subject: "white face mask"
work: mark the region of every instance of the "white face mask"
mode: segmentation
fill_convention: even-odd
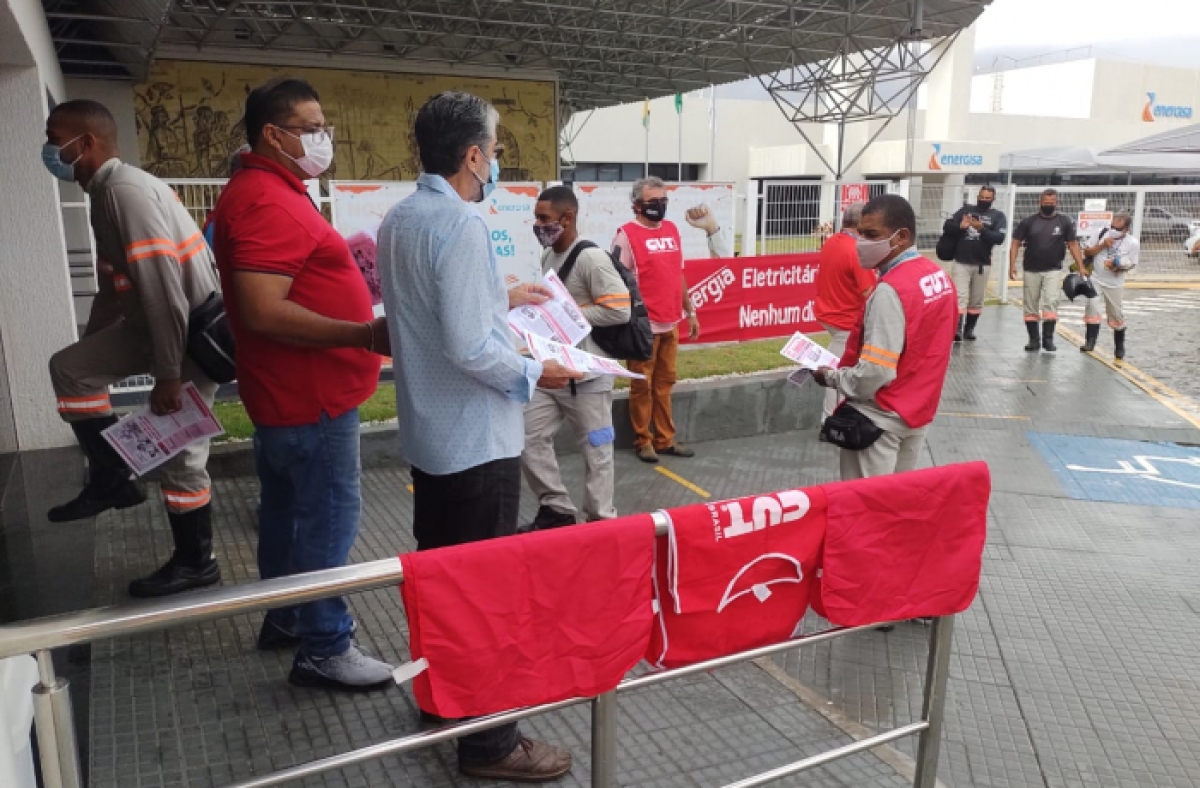
[[[864,269],[872,270],[878,267],[888,256],[892,250],[891,241],[900,230],[896,230],[889,238],[874,240],[869,240],[859,236],[856,240],[856,248],[860,264]]]
[[[1108,234],[1107,232],[1107,237],[1115,240],[1119,240],[1123,238],[1126,234],[1126,230],[1117,230],[1114,228],[1110,228]]]
[[[286,133],[300,140],[305,154],[299,158],[292,157],[281,149],[285,156],[290,158],[311,178],[316,178],[326,171],[332,164],[334,153],[332,138],[333,134],[333,127],[327,127],[319,131],[297,135],[285,129],[281,129]]]

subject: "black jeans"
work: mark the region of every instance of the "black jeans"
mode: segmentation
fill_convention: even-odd
[[[412,468],[414,503],[414,531],[419,551],[512,535],[516,532],[521,488],[520,458],[493,461],[456,473],[441,476],[428,474],[415,467]],[[513,723],[462,737],[458,741],[459,763],[484,764],[504,759],[516,749],[519,737],[517,724]]]

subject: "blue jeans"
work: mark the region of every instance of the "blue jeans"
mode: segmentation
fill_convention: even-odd
[[[357,534],[361,507],[359,415],[355,409],[334,419],[322,414],[318,423],[291,427],[256,426],[254,444],[257,472],[260,482],[258,566],[263,579],[344,566]],[[284,631],[293,631],[301,638],[301,651],[309,657],[323,658],[343,653],[349,646],[353,623],[343,598],[335,597],[273,610],[267,616]]]

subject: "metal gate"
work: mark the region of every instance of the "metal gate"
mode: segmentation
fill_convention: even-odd
[[[791,181],[763,181],[757,216],[758,220],[755,249],[750,253],[763,254],[775,254],[817,251],[837,226],[841,207],[841,187],[866,184],[869,198],[889,192],[894,187],[890,181],[862,181],[842,184],[817,180],[795,180]]]

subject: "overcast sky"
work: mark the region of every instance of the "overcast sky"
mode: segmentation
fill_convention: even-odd
[[[1170,38],[1186,35],[1200,37],[1200,0],[994,0],[981,17],[976,28],[976,49],[1001,49],[1013,46],[1045,46],[1048,50],[1123,40]]]

